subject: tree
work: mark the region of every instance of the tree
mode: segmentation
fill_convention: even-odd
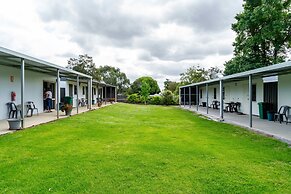
[[[158,85],[156,80],[155,80],[151,77],[141,77],[137,79],[132,83],[130,90],[131,90],[131,93],[139,93],[140,95],[141,91],[141,87],[144,80],[150,87],[150,93],[151,95],[156,94],[160,92],[160,89]]]
[[[90,75],[93,77],[96,76],[96,69],[94,61],[93,63],[93,58],[89,56],[86,54],[82,55],[79,55],[79,58],[70,58],[68,61],[68,65],[67,67],[74,70],[85,74]]]
[[[287,59],[289,50],[290,53],[291,31],[291,14],[290,10],[291,2],[290,0],[244,0],[244,11],[235,17],[236,21],[232,26],[232,28],[236,33],[236,38],[233,44],[234,48],[234,58],[225,63],[225,74],[227,75],[253,69],[279,63]]]
[[[174,93],[174,92],[179,84],[178,82],[170,81],[169,79],[165,79],[167,80],[164,82],[164,88],[165,90],[169,90]]]
[[[147,80],[143,80],[142,82],[141,89],[141,95],[142,99],[146,106],[148,98],[150,93],[150,89],[151,89],[149,85],[146,81]]]
[[[200,82],[204,81],[208,79],[208,72],[204,68],[200,68],[199,64],[198,66],[194,66],[187,69],[185,73],[181,73],[180,75],[180,79],[183,85],[187,85],[187,84]]]
[[[162,95],[162,101],[163,105],[173,105],[174,103],[174,96],[172,92],[168,90],[164,90],[161,95]]]
[[[92,57],[91,57],[86,54],[82,55],[79,55],[79,58],[70,58],[68,61],[68,68],[72,69],[79,72],[89,75],[91,75],[95,80],[100,81],[104,81],[105,83],[117,86],[117,91],[119,94],[124,93],[126,92],[130,85],[130,81],[127,77],[125,73],[121,72],[119,68],[117,68],[109,66],[101,66],[97,68],[96,67]]]
[[[121,72],[119,68],[117,68],[109,66],[100,66],[100,67],[96,69],[97,80],[100,81],[102,80],[106,83],[117,86],[118,93],[121,94],[122,92],[122,94],[126,93],[126,92],[130,85],[130,81],[127,77],[125,73]]]
[[[223,72],[222,70],[217,67],[212,67],[207,70],[208,78],[209,79],[215,79],[220,77],[218,76],[221,76]]]

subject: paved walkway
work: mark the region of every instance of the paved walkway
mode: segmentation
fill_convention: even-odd
[[[28,128],[31,127],[45,123],[51,122],[52,121],[57,120],[56,111],[54,111],[50,113],[41,113],[38,115],[34,115],[31,117],[25,117],[24,128]],[[0,135],[2,135],[15,132],[15,130],[9,130],[9,126],[7,120],[0,120]],[[79,107],[79,114],[82,113],[89,111],[91,111],[85,107]],[[67,118],[68,116],[64,115],[66,114],[60,111],[60,119]],[[77,113],[77,111],[75,107],[72,111],[72,115],[76,115]],[[96,106],[98,105],[93,105],[92,107],[92,111],[100,108]],[[107,105],[103,104],[101,108],[111,105],[110,103],[105,104]]]
[[[256,116],[253,116],[253,127],[249,129],[249,115],[239,115],[235,113],[228,113],[224,112],[224,122],[244,127],[253,131],[255,131],[264,135],[273,137],[290,145],[291,145],[291,124],[286,125],[286,123],[282,123],[264,120]],[[220,115],[219,110],[215,110],[211,108],[209,108],[209,114],[206,114],[206,108],[204,107],[200,107],[199,105],[198,113],[217,121],[220,121]],[[192,106],[190,109],[187,105],[185,106],[181,106],[181,108],[189,110],[193,112],[196,112],[196,106]]]

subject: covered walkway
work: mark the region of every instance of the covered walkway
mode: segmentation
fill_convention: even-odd
[[[54,121],[58,119],[56,116],[56,111],[54,111],[50,113],[41,113],[38,115],[34,115],[31,117],[25,117],[25,123],[24,128],[27,128]],[[105,103],[100,107],[99,107],[96,105],[92,105],[92,109],[91,110],[86,107],[79,107],[78,113],[77,114],[77,110],[75,107],[72,111],[72,115],[74,115],[82,113],[89,111],[99,109],[108,106],[113,105],[110,103]],[[15,132],[15,130],[9,130],[9,126],[7,120],[0,120],[0,135],[2,135]],[[67,118],[68,116],[65,115],[65,113],[60,113],[59,115],[59,119]]]
[[[224,116],[223,120],[221,120],[220,115],[220,111],[216,109],[208,108],[208,114],[207,113],[207,108],[199,106],[197,112],[197,106],[195,105],[190,107],[189,105],[188,105],[183,106],[182,104],[181,108],[189,110],[205,116],[213,120],[218,121],[222,121],[228,123],[233,124],[244,127],[253,131],[269,136],[273,137],[279,140],[287,143],[291,145],[291,124],[286,125],[285,121],[281,124],[278,122],[269,121],[264,119],[261,119],[257,116],[252,116],[253,127],[249,127],[249,115],[241,114],[234,113],[224,112]]]

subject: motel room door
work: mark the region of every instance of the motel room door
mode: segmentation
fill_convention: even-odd
[[[43,95],[44,95],[47,89],[50,88],[52,92],[52,97],[53,97],[52,101],[53,101],[52,105],[52,109],[55,109],[55,83],[51,82],[43,81]],[[43,110],[47,109],[46,108],[45,106],[46,106],[45,100],[43,103],[44,108],[43,106]]]
[[[64,88],[60,88],[60,102],[63,103],[64,103],[65,93],[66,95],[66,89]]]
[[[278,109],[278,82],[270,82],[268,83],[264,83],[264,102],[266,102],[271,104],[270,110],[276,112]]]

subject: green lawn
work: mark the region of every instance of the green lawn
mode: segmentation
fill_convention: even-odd
[[[148,106],[136,105],[119,104],[83,114],[0,137],[0,193],[44,193],[48,192],[65,193],[206,193],[291,193],[291,149],[286,145],[275,140],[257,135],[237,127],[200,118],[192,113],[173,107]]]

